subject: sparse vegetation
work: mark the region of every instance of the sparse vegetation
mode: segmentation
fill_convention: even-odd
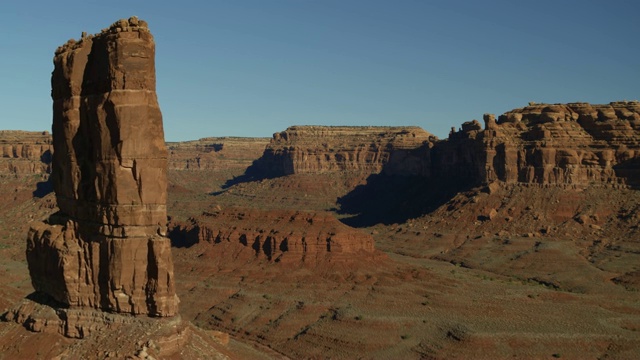
[[[483,187],[452,195],[443,206],[434,206],[408,220],[356,229],[375,238],[375,245],[383,255],[362,261],[357,255],[349,255],[346,265],[334,259],[316,266],[309,262],[286,262],[275,263],[254,255],[247,257],[230,242],[195,243],[191,247],[173,248],[177,291],[181,301],[181,316],[206,329],[228,333],[238,342],[267,344],[280,353],[293,358],[306,358],[312,344],[323,344],[322,357],[356,357],[373,348],[383,357],[409,353],[427,357],[470,357],[477,349],[472,328],[492,339],[497,350],[507,348],[520,357],[524,354],[493,334],[509,330],[512,343],[539,341],[541,350],[529,349],[533,357],[548,357],[579,358],[573,349],[587,343],[588,356],[606,354],[608,344],[635,344],[640,327],[633,314],[640,310],[637,290],[638,252],[629,234],[636,234],[640,193],[634,190],[599,188],[594,183],[583,189],[502,184],[496,192],[485,192]],[[169,213],[177,224],[205,211],[218,215],[227,207],[315,211],[324,210],[346,222],[355,215],[346,213],[335,201],[358,186],[367,186],[367,176],[353,179],[346,175],[302,174],[244,182],[241,172],[170,170]],[[2,233],[0,248],[7,257],[1,267],[9,303],[30,289],[28,270],[24,264],[24,237],[29,225],[20,223],[33,208],[45,203],[42,199],[10,209],[0,209]],[[598,214],[606,232],[593,233],[594,228],[573,220],[574,213]],[[301,234],[292,229],[275,235],[289,238],[287,252],[299,251]],[[484,207],[498,209],[500,216],[477,224],[475,217]],[[249,219],[263,239],[262,217]],[[376,335],[384,331],[393,336],[386,345]],[[552,341],[538,334],[559,333]],[[603,274],[617,274],[613,280],[602,281]],[[592,343],[594,334],[604,339],[601,345]],[[411,188],[417,199],[420,191],[429,186]],[[45,218],[48,210],[39,210],[37,218]],[[506,353],[489,353],[487,357],[499,358]],[[230,220],[225,223],[236,231],[239,227]],[[619,324],[611,318],[629,319]],[[606,324],[607,332],[597,332]]]

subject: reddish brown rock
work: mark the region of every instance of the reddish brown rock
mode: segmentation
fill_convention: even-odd
[[[360,127],[294,126],[274,135],[258,164],[264,176],[270,177],[294,174],[318,174],[322,173],[412,175],[476,184],[500,182],[566,186],[607,185],[640,185],[640,102],[621,101],[603,105],[593,105],[586,103],[554,104],[534,104],[507,112],[497,118],[489,113],[484,115],[484,129],[478,120],[463,123],[459,130],[452,129],[448,139],[440,141],[422,129],[415,127]]]
[[[20,175],[43,174],[49,173],[51,168],[51,160],[53,148],[52,144],[51,135],[47,132],[38,132],[20,131],[0,130],[0,175]]]
[[[497,180],[509,183],[527,183],[547,185],[572,185],[583,186],[593,184],[614,185],[618,184],[633,185],[640,184],[640,102],[613,102],[607,105],[592,105],[585,103],[555,104],[537,104],[510,111],[500,116],[496,122],[494,115],[484,115],[485,129],[463,125],[460,131],[452,132],[448,140],[436,144],[432,158],[435,172],[445,176],[465,176],[477,182],[491,182]]]
[[[217,137],[219,138],[204,138],[192,141],[176,142],[167,142],[168,154],[168,170],[244,170],[262,155],[271,138]],[[0,175],[10,174],[15,175],[44,174],[50,173],[53,150],[53,142],[51,134],[47,131],[35,132],[16,130],[0,130]]]
[[[134,18],[119,21],[99,34],[68,42],[56,51],[52,76],[53,118],[53,146],[52,179],[60,212],[52,216],[46,224],[34,225],[28,234],[27,257],[34,288],[49,295],[59,302],[71,306],[82,306],[123,313],[171,316],[176,314],[178,301],[174,291],[173,268],[169,239],[164,236],[166,229],[166,186],[167,151],[164,142],[162,119],[155,92],[154,41],[144,22]]]
[[[253,161],[261,157],[266,147],[269,142],[269,138],[251,138],[229,137],[223,137],[219,138],[205,138],[193,141],[177,142],[166,143],[169,150],[168,166],[169,170],[244,170],[252,165]]]
[[[282,132],[275,133],[262,158],[264,171],[276,176],[307,173],[333,173],[338,172],[376,174],[383,172],[390,175],[429,175],[429,146],[436,138],[431,134],[418,127],[371,127],[327,126],[293,126]],[[419,148],[425,148],[423,152],[415,151]]]
[[[346,262],[359,258],[375,256],[373,237],[341,223],[330,212],[312,212],[285,210],[263,210],[247,208],[226,208],[211,212],[205,212],[200,216],[193,218],[186,224],[175,224],[172,233],[177,237],[179,242],[187,245],[206,242],[214,245],[214,250],[220,258],[225,258],[230,261],[236,261],[240,258],[248,260],[255,258],[286,264],[305,265],[315,266],[320,263],[333,261]]]

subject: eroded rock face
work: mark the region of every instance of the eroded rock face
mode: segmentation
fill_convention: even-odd
[[[509,183],[523,183],[549,185],[585,185],[596,184],[615,185],[619,184],[640,185],[640,102],[613,102],[607,105],[592,105],[587,103],[547,104],[532,105],[505,113],[497,119],[488,113],[484,117],[484,129],[477,123],[465,123],[459,131],[452,131],[448,140],[437,144],[432,157],[434,171],[444,176],[466,176],[477,182],[490,182],[498,180]]]
[[[2,130],[0,133],[0,175],[19,175],[46,174],[50,172],[53,147],[52,143],[51,136],[48,132],[38,132],[20,131]]]
[[[47,223],[33,226],[29,233],[27,255],[32,282],[36,290],[48,294],[61,303],[72,306],[84,306],[123,313],[168,316],[176,315],[178,300],[174,291],[173,268],[169,239],[164,236],[166,231],[166,186],[167,152],[164,141],[162,118],[155,92],[154,41],[144,21],[132,18],[119,21],[95,36],[84,36],[78,41],[71,40],[56,51],[52,79],[53,117],[53,146],[52,179],[60,212],[52,216]]]
[[[249,260],[255,258],[287,264],[315,266],[326,261],[335,261],[346,262],[358,257],[370,257],[376,255],[373,238],[369,235],[341,223],[331,213],[284,210],[263,210],[247,208],[227,208],[201,214],[186,224],[174,224],[173,233],[184,245],[207,242],[214,246],[214,252],[218,252],[220,258],[236,259],[241,258]]]
[[[621,101],[603,105],[593,105],[586,103],[554,104],[534,104],[507,112],[497,119],[489,113],[484,116],[485,127],[477,120],[463,123],[459,130],[452,129],[448,139],[440,141],[422,129],[415,127],[360,127],[294,126],[274,135],[259,163],[262,172],[269,176],[339,172],[394,175],[416,175],[431,178],[447,178],[470,183],[489,183],[495,181],[546,185],[583,186],[592,184],[607,185],[640,185],[640,102]]]
[[[261,160],[263,171],[269,176],[279,176],[291,174],[345,172],[375,174],[384,172],[390,175],[429,175],[429,151],[416,152],[416,149],[423,147],[428,150],[429,146],[436,138],[431,134],[418,127],[360,127],[338,126],[293,126],[280,133],[275,133]]]
[[[269,138],[255,138],[223,137],[221,138],[203,138],[195,141],[175,142],[167,143],[169,150],[169,170],[244,170],[252,165],[253,161],[261,157],[267,144],[269,143]]]

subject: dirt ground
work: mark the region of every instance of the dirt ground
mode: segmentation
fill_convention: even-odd
[[[594,187],[586,189],[504,185],[487,188],[470,188],[448,197],[434,207],[417,197],[412,203],[384,199],[399,198],[416,191],[429,191],[419,188],[386,189],[378,204],[389,204],[385,210],[392,215],[393,223],[369,221],[359,229],[372,235],[382,255],[373,259],[354,255],[350,262],[331,261],[315,266],[291,267],[257,258],[243,261],[226,257],[208,242],[173,249],[176,281],[182,319],[192,322],[199,330],[230,335],[229,342],[215,342],[229,358],[360,358],[445,359],[456,358],[493,359],[504,358],[629,359],[640,358],[640,245],[638,234],[640,194],[635,190]],[[341,201],[358,185],[368,187],[367,177],[293,176],[228,185],[231,178],[242,174],[201,171],[170,171],[169,216],[178,222],[214,206],[245,206],[266,209],[329,210],[345,222],[364,214],[346,212]],[[0,212],[0,293],[1,308],[8,308],[32,292],[24,255],[25,238],[30,221],[43,219],[56,208],[53,194],[34,199],[33,192],[42,177],[25,179],[3,178],[0,188],[5,203]],[[58,350],[75,346],[85,340],[69,340],[53,334],[33,334],[12,323],[0,323],[2,358],[48,358]],[[108,357],[109,351],[98,354],[94,357]]]

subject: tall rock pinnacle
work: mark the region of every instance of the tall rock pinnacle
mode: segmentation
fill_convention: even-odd
[[[175,294],[170,242],[165,236],[166,222],[167,152],[164,141],[162,118],[155,91],[155,44],[145,22],[134,17],[118,21],[95,36],[84,36],[78,41],[71,40],[56,50],[52,78],[54,156],[51,175],[60,211],[44,223],[33,226],[29,233],[27,256],[32,282],[36,291],[44,292],[65,305],[91,307],[113,312],[159,316],[171,316],[177,313],[178,300]]]

